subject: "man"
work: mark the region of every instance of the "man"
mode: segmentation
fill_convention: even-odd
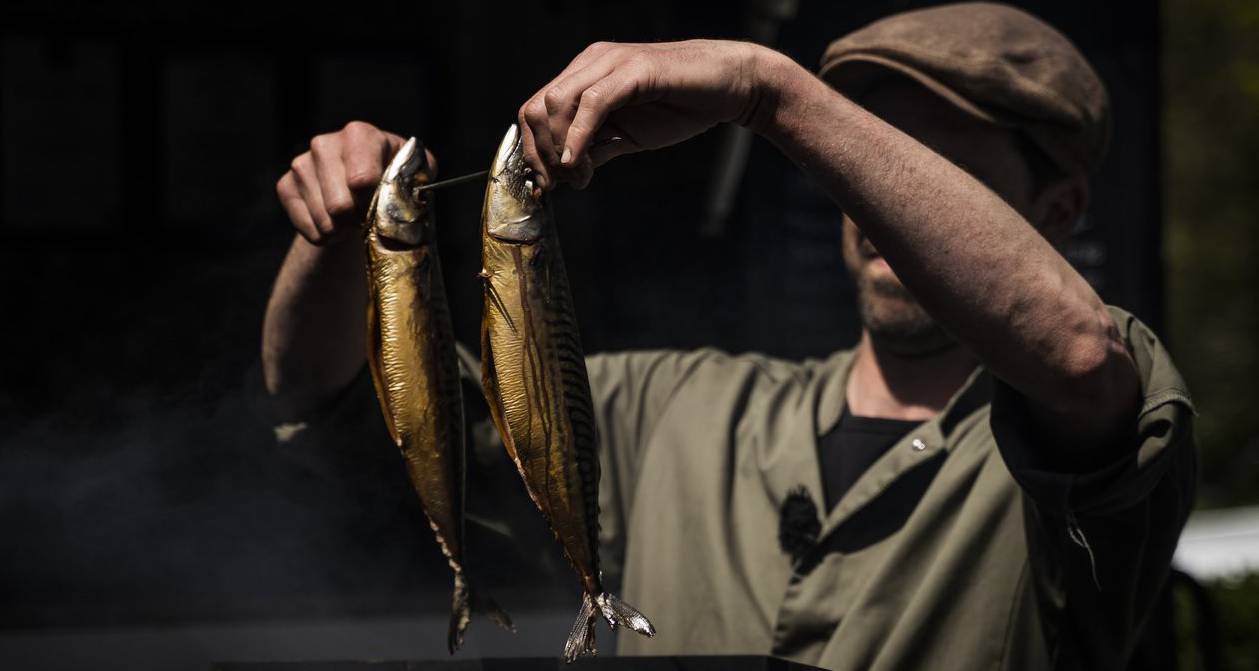
[[[858,346],[819,362],[798,363],[708,351],[601,355],[588,360],[603,442],[602,519],[609,563],[623,567],[623,596],[654,618],[658,639],[621,638],[622,653],[771,653],[834,669],[1123,668],[1163,580],[1194,494],[1193,405],[1166,352],[1147,328],[1121,310],[1107,307],[1056,250],[1087,205],[1089,175],[1104,154],[1109,122],[1107,95],[1094,72],[1065,37],[1026,13],[994,4],[963,4],[899,14],[841,38],[826,51],[819,78],[772,50],[745,43],[705,41],[641,45],[595,44],[522,106],[519,120],[541,185],[586,184],[597,167],[617,156],[678,143],[718,123],[740,123],[770,140],[829,194],[843,212],[844,261],[856,280],[863,330]],[[316,139],[279,183],[279,195],[299,232],[272,296],[263,343],[268,390],[296,416],[345,387],[362,367],[360,251],[335,236],[349,226],[400,139],[362,124]]]

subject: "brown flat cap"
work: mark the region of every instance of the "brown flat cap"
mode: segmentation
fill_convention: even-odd
[[[961,3],[911,11],[884,18],[830,43],[822,59],[819,76],[846,95],[857,98],[879,79],[895,72],[910,77],[972,115],[990,122],[1026,132],[1060,168],[1068,172],[1096,170],[1104,157],[1110,134],[1110,107],[1105,87],[1084,57],[1065,36],[1039,19],[1013,7],[989,3]]]

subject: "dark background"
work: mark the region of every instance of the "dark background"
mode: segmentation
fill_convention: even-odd
[[[258,341],[266,296],[292,234],[275,201],[273,184],[312,136],[359,118],[404,135],[419,135],[438,156],[444,177],[483,169],[520,103],[592,40],[651,41],[698,37],[745,38],[760,31],[768,3],[548,2],[381,2],[335,7],[227,2],[150,9],[118,3],[9,2],[0,7],[0,435],[0,628],[8,631],[442,614],[450,583],[398,471],[382,467],[390,454],[378,445],[345,444],[327,454],[297,454],[277,446],[256,401]],[[724,129],[679,146],[613,162],[585,192],[561,191],[554,199],[586,349],[713,346],[800,359],[853,344],[857,326],[840,257],[838,211],[766,142],[755,140],[732,218],[719,227],[706,226],[705,203]],[[1019,2],[1064,31],[1094,64],[1111,92],[1116,127],[1110,157],[1094,184],[1094,202],[1068,254],[1104,295],[1159,329],[1162,315],[1158,12],[1154,4]],[[481,193],[475,187],[447,190],[438,198],[440,242],[458,337],[473,344],[480,312],[478,221]],[[813,68],[828,41],[877,17],[930,2],[849,3],[802,0],[795,15],[782,23],[774,45]],[[508,609],[569,607],[575,593],[566,575],[556,585],[503,568]]]

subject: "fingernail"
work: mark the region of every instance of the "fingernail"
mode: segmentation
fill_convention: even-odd
[[[571,163],[572,155],[571,150],[567,147],[565,147],[562,154],[561,159],[561,164],[567,165]]]

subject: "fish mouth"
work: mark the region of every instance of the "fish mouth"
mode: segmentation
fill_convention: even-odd
[[[376,198],[375,227],[376,234],[388,241],[410,245],[419,245],[430,241],[433,235],[432,209],[429,205],[428,195],[417,192],[418,187],[426,180],[427,154],[416,138],[411,137],[396,153],[385,170],[379,185]]]
[[[486,230],[494,237],[507,241],[525,243],[538,240],[542,234],[544,212],[541,192],[532,179],[532,171],[524,161],[523,139],[517,125],[511,124],[499,145],[491,166],[486,195]]]
[[[414,181],[417,174],[426,167],[426,156],[424,151],[420,149],[418,139],[414,137],[408,139],[395,155],[386,169],[381,181],[396,184],[402,183],[408,185]]]
[[[518,170],[522,168],[524,162],[523,139],[516,124],[511,124],[499,145],[491,166],[491,175],[497,177],[509,170]]]

